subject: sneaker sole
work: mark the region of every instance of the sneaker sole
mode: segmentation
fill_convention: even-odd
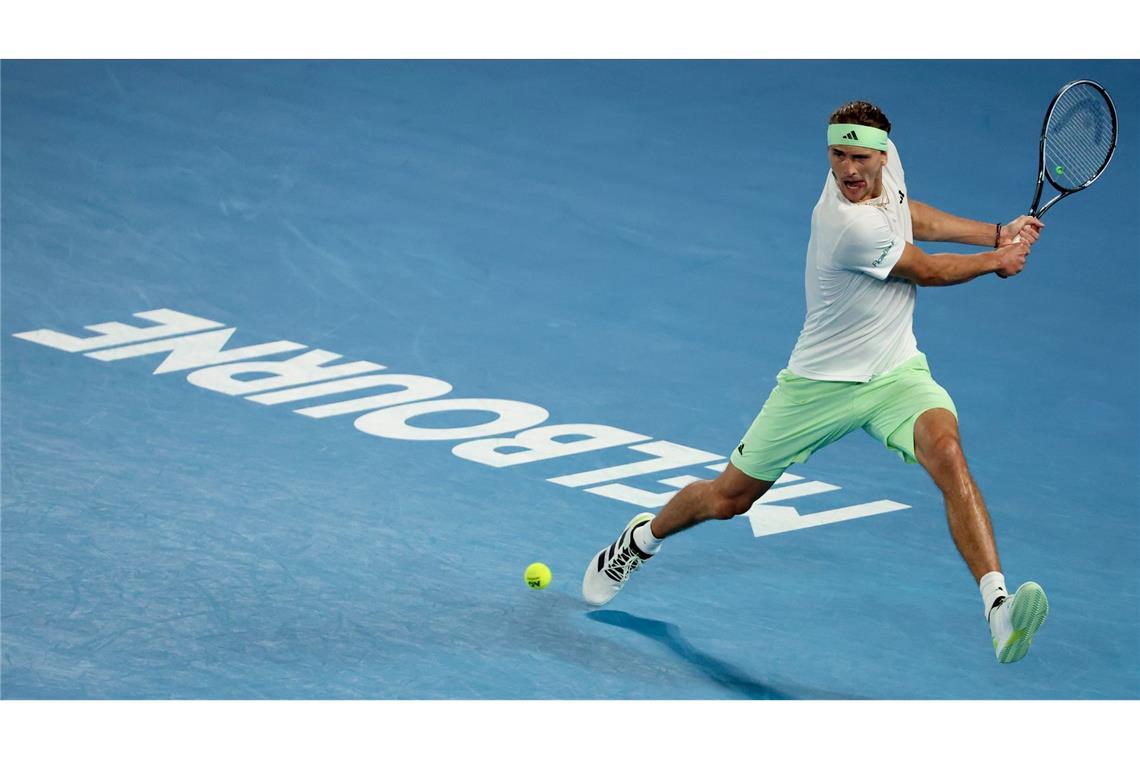
[[[1045,621],[1049,608],[1047,599],[1043,589],[1035,582],[1026,582],[1015,592],[1011,617],[1011,624],[1014,631],[1010,639],[998,654],[998,662],[1005,664],[1016,662],[1025,657],[1032,642],[1032,637]]]
[[[608,598],[603,601],[594,601],[586,598],[586,581],[590,576],[593,566],[597,563],[599,554],[604,554],[608,552],[612,543],[594,555],[589,565],[583,578],[583,587],[582,592],[584,600],[589,604],[593,606],[603,606],[609,602],[616,594],[616,592]],[[634,526],[646,519],[651,521],[656,515],[652,513],[640,513],[630,520],[625,527],[619,537]]]

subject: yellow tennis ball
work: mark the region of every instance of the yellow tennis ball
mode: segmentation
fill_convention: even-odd
[[[540,562],[536,562],[529,565],[526,569],[524,574],[524,578],[528,586],[532,588],[539,589],[545,588],[550,582],[552,578],[552,573],[548,566]]]

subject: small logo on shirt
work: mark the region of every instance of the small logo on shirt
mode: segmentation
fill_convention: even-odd
[[[743,442],[738,446],[737,450],[742,456],[744,452],[744,443]]]
[[[878,267],[884,261],[891,249],[891,246],[887,246],[887,247],[879,249],[883,252],[877,259],[872,262],[872,267]]]
[[[899,189],[899,203],[902,204],[904,200],[905,196],[903,192]]]

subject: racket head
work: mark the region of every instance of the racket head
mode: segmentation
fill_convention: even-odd
[[[1076,80],[1063,86],[1050,104],[1043,124],[1040,148],[1040,171],[1053,187],[1067,195],[1088,187],[1100,176],[1110,163],[1116,147],[1118,126],[1117,113],[1113,101],[1103,86],[1091,80]]]

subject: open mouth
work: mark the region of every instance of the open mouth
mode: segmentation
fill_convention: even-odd
[[[852,191],[857,191],[861,190],[866,186],[866,182],[862,180],[844,180],[843,185],[848,189]]]

